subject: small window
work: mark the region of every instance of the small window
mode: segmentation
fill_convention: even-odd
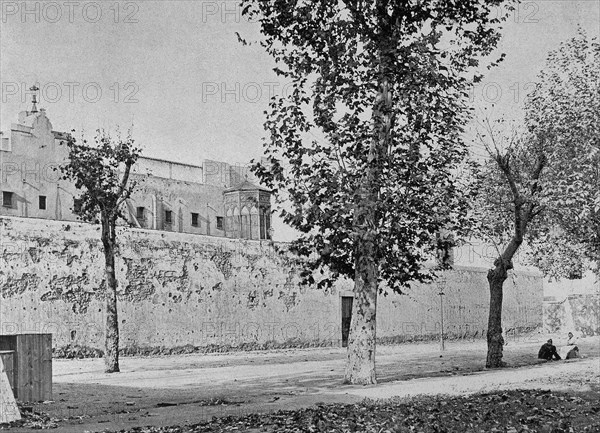
[[[81,212],[82,206],[82,200],[78,198],[75,198],[73,202],[73,211],[74,213],[78,213]]]
[[[191,224],[194,227],[198,227],[199,225],[199,214],[197,213],[192,213],[191,216],[192,221]]]
[[[145,208],[143,207],[137,207],[136,212],[136,219],[139,221],[144,221],[145,219]]]
[[[12,150],[11,145],[10,139],[7,137],[1,137],[0,144],[0,151],[4,151],[9,152]]]
[[[9,208],[13,208],[14,205],[13,194],[12,192],[4,191],[3,192],[3,201],[2,203],[3,207]]]
[[[168,224],[172,224],[172,211],[168,210],[166,211],[165,212],[165,223]]]
[[[217,229],[219,230],[223,230],[223,217],[216,216],[216,221]]]
[[[42,210],[46,210],[46,196],[41,196],[40,194],[39,199],[39,209]]]

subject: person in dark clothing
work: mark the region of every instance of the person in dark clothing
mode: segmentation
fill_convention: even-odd
[[[538,356],[539,359],[552,360],[561,360],[561,358],[557,352],[556,346],[552,345],[552,339],[549,339],[546,343],[542,345],[539,351]]]

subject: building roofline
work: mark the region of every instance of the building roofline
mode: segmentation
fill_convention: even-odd
[[[265,187],[257,185],[247,180],[246,181],[239,183],[236,185],[231,187],[224,190],[224,193],[228,193],[242,191],[261,191],[265,192],[272,193],[272,191]]]
[[[153,157],[149,156],[141,155],[139,159],[145,159],[165,163],[180,165],[182,166],[195,168],[203,170],[204,169],[203,165],[193,164]],[[23,133],[27,133],[31,134],[33,128],[30,126],[18,123],[11,123],[10,128],[11,133],[13,131]],[[63,139],[67,137],[69,133],[60,131],[56,131],[52,130],[51,132],[55,137],[55,139]],[[232,167],[234,164],[224,161],[218,161],[214,160],[214,162],[226,164]],[[44,109],[41,109],[40,112],[45,111]],[[266,191],[270,191],[266,189],[262,189]],[[5,131],[8,133],[10,131]]]
[[[141,154],[140,159],[146,159],[161,162],[180,165],[197,168],[203,169],[203,167],[199,165],[192,164],[174,161],[164,159],[160,158],[152,157],[142,155]]]

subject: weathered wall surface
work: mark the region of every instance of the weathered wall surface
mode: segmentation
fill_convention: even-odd
[[[185,345],[222,347],[239,346],[251,348],[282,344],[298,345],[341,344],[341,297],[351,295],[352,282],[340,280],[331,290],[323,291],[299,283],[299,264],[275,253],[270,242],[245,241],[179,233],[132,229],[120,232],[120,255],[117,261],[117,275],[119,282],[121,347],[176,347]],[[0,218],[0,333],[53,332],[55,348],[71,343],[102,348],[105,309],[102,301],[103,259],[98,227],[79,223],[23,218]],[[443,307],[445,332],[452,337],[484,337],[487,320],[488,292],[485,269],[460,268],[445,274],[443,279],[431,285],[416,285],[405,295],[380,296],[378,319],[378,336],[383,342],[432,338],[440,332]],[[539,327],[542,322],[542,280],[534,274],[516,273],[506,283],[504,317],[506,330]]]
[[[583,294],[581,295],[570,295],[562,300],[544,300],[544,331],[551,333],[557,333],[578,332],[587,336],[600,335],[600,294]]]
[[[408,336],[437,335],[442,325],[441,312],[443,309],[443,320],[444,332],[452,337],[475,338],[485,337],[489,307],[489,292],[486,268],[457,267],[454,271],[448,272],[439,280],[432,284],[416,286],[408,295],[382,297],[378,307],[378,330],[383,328],[386,336]],[[542,315],[542,282],[540,277],[535,274],[520,272],[512,275],[505,283],[503,311],[504,332],[515,333],[540,327]],[[440,296],[440,289],[445,294]]]

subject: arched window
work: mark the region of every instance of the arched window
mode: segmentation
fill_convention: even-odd
[[[242,209],[241,214],[241,230],[240,237],[243,239],[251,239],[251,227],[250,212],[246,206],[245,205]]]
[[[240,211],[238,207],[235,207],[233,211],[233,216],[231,230],[233,237],[238,238],[240,237],[241,222]]]
[[[233,217],[233,211],[230,207],[230,209],[228,209],[226,213],[225,230],[227,232],[232,232],[234,229],[233,224],[234,226]]]
[[[250,221],[251,239],[260,239],[259,220],[260,220],[259,216],[259,212],[256,206],[253,206],[250,210]]]

